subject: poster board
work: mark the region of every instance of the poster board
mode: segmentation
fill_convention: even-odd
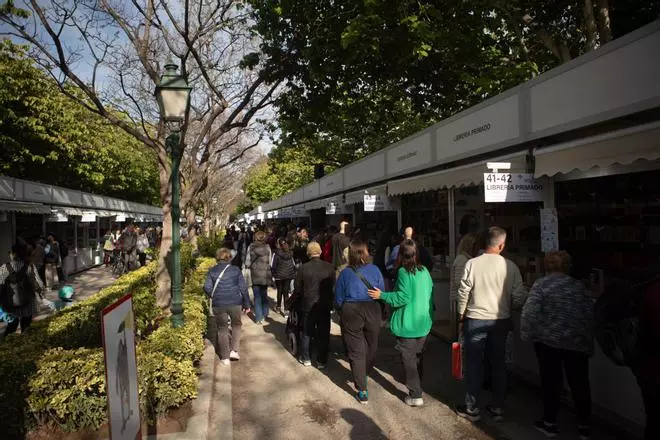
[[[110,436],[110,440],[136,440],[141,439],[141,422],[138,389],[134,316],[131,294],[127,294],[106,308],[102,312],[102,332],[106,378],[106,390],[107,394]]]
[[[551,252],[559,250],[558,227],[558,221],[557,210],[554,208],[540,208],[541,237],[542,252]]]

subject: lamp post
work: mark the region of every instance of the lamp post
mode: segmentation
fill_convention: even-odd
[[[188,86],[186,80],[177,73],[178,66],[170,61],[165,66],[165,72],[156,88],[155,93],[159,106],[161,118],[172,127],[172,131],[166,140],[166,147],[171,156],[172,166],[171,174],[172,196],[171,206],[172,230],[171,263],[170,271],[171,277],[171,320],[173,327],[180,327],[184,324],[183,301],[181,289],[180,234],[180,211],[179,204],[180,194],[179,171],[182,154],[180,132],[181,128],[185,122],[190,105],[190,96],[192,88]]]

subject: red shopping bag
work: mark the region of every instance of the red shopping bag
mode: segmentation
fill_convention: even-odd
[[[455,379],[459,380],[463,380],[462,355],[462,344],[459,342],[453,342],[452,345],[452,353],[451,358],[452,374]]]

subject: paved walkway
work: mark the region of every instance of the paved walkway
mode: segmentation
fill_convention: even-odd
[[[69,281],[65,284],[73,286],[75,290],[74,303],[87,298],[97,293],[99,290],[112,284],[117,279],[112,275],[111,269],[104,266],[98,266],[69,276]],[[46,307],[40,307],[40,312],[34,319],[35,321],[42,319],[55,313]],[[58,302],[58,291],[49,289],[44,292],[44,296],[48,299],[54,302]],[[7,324],[3,322],[0,325],[0,339],[4,334],[4,330]]]
[[[430,339],[425,357],[425,375],[423,380],[425,407],[409,408],[401,401],[406,393],[399,355],[394,348],[394,340],[387,328],[382,331],[375,371],[369,379],[370,402],[367,406],[354,401],[349,364],[339,353],[342,349],[339,327],[333,322],[331,341],[331,359],[326,370],[321,371],[313,367],[303,367],[286,350],[285,319],[271,312],[272,322],[262,327],[244,317],[240,361],[221,371],[218,377],[231,376],[231,387],[226,387],[224,393],[215,396],[212,410],[210,439],[232,438],[236,440],[279,439],[410,439],[493,440],[497,439],[520,440],[541,440],[547,438],[531,426],[542,410],[539,398],[521,384],[513,383],[506,407],[506,422],[497,424],[488,419],[473,424],[456,416],[452,408],[462,397],[465,385],[452,379],[450,373],[449,345],[436,338]],[[565,409],[560,416],[561,439],[577,439],[573,414]],[[592,439],[614,440],[619,438],[596,428]],[[230,407],[233,415],[230,422],[226,414]],[[231,405],[226,401],[227,389],[231,397]]]

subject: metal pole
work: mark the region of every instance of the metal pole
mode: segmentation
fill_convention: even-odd
[[[166,139],[171,153],[172,165],[171,177],[172,187],[172,207],[171,211],[172,221],[172,230],[171,265],[170,269],[171,281],[171,323],[174,328],[183,326],[184,322],[183,300],[182,296],[181,287],[180,236],[180,210],[179,203],[180,195],[179,172],[181,157],[180,140],[180,136],[178,132],[174,132]]]

